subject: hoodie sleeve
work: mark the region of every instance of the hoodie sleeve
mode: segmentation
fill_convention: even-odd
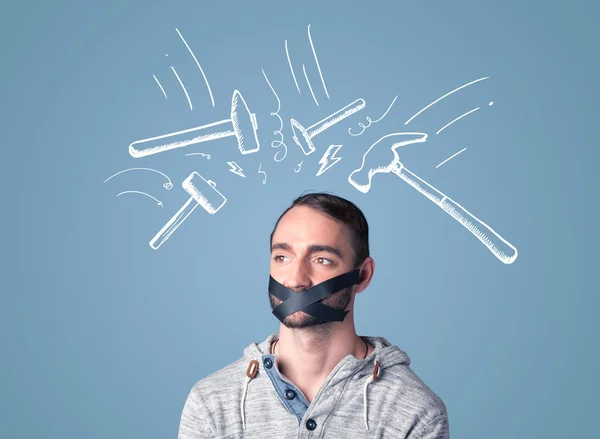
[[[216,435],[211,425],[209,411],[195,386],[190,392],[186,400],[181,416],[178,435],[178,439],[203,439],[214,438]]]
[[[447,414],[443,413],[436,416],[423,427],[419,436],[416,436],[415,439],[449,439],[449,426]]]

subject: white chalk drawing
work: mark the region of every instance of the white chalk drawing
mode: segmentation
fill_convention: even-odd
[[[117,197],[122,195],[125,194],[132,193],[136,194],[140,194],[150,198],[157,202],[157,204],[159,207],[163,207],[163,202],[148,194],[144,192],[138,191],[125,191],[118,194],[117,193]]]
[[[246,177],[243,172],[243,169],[234,161],[228,161],[227,164],[232,167],[229,170],[229,171],[237,175],[245,178]]]
[[[292,64],[289,53],[287,40],[285,40],[285,48],[288,62],[294,81],[296,87],[299,94],[301,95],[301,92],[296,78]]]
[[[182,182],[182,188],[191,196],[179,210],[163,227],[152,239],[148,244],[156,251],[200,204],[209,214],[215,214],[225,204],[227,200],[216,188],[216,183],[210,180],[206,180],[201,175],[194,171]]]
[[[476,80],[472,81],[457,88],[447,93],[441,97],[429,104],[427,106],[420,110],[405,122],[405,126],[409,123],[421,113],[437,103],[445,98],[458,91],[471,85],[481,81],[489,79],[489,77],[483,77]]]
[[[495,103],[492,101],[487,105],[491,106]]]
[[[160,88],[165,98],[168,100],[167,94],[166,93],[163,87],[156,76],[154,74],[153,76],[156,82]]]
[[[364,154],[360,168],[356,169],[349,175],[348,180],[357,190],[366,193],[370,190],[372,178],[376,173],[394,173],[403,180],[447,213],[466,228],[474,235],[501,261],[506,264],[514,262],[518,255],[517,249],[488,226],[456,202],[407,169],[400,161],[397,149],[410,144],[426,142],[427,134],[416,132],[403,132],[385,135],[375,142]],[[387,142],[382,142],[388,138]]]
[[[440,129],[436,132],[436,136],[438,134],[459,120],[468,115],[480,109],[480,107],[477,107],[463,114],[445,125]]]
[[[377,123],[383,119],[391,109],[398,97],[398,94],[393,100],[385,112],[381,117],[374,121],[368,116],[366,118],[368,125],[363,124],[362,122],[357,125],[363,129],[357,134],[352,133],[351,128],[348,129],[348,133],[352,136],[359,136],[368,128],[372,125],[372,124]]]
[[[297,165],[298,167],[299,168],[295,169],[294,170],[295,173],[299,173],[302,167],[303,161],[302,161]]]
[[[138,158],[194,144],[232,136],[237,137],[238,148],[242,154],[256,153],[259,149],[259,144],[257,132],[258,126],[255,114],[250,111],[240,92],[235,90],[232,97],[231,110],[231,118],[201,126],[163,135],[135,141],[129,145],[129,152],[134,158]]]
[[[118,173],[112,175],[103,182],[103,184],[105,183],[114,177],[123,173],[136,170],[142,170],[151,171],[159,174],[163,176],[167,179],[167,182],[163,184],[163,186],[166,190],[170,190],[173,186],[173,185],[169,177],[165,174],[157,170],[150,168],[130,168],[117,172]]]
[[[451,156],[440,163],[435,167],[438,168],[444,164],[467,149],[467,147],[464,148]]]
[[[188,50],[192,56],[194,60],[202,75],[206,85],[211,99],[212,105],[214,108],[215,104],[215,103],[211,88],[209,84],[206,76],[199,62],[186,41],[178,29],[176,27],[176,30]]]
[[[330,99],[330,97],[324,80],[320,66],[314,46],[311,35],[310,30],[310,23],[308,26],[308,36],[311,47],[320,77],[325,93],[328,99]]]
[[[321,166],[316,175],[319,176],[325,172],[334,165],[342,159],[341,157],[335,157],[335,155],[343,145],[330,145],[329,147],[318,162]]]
[[[189,156],[198,155],[202,157],[206,157],[209,161],[211,158],[210,154],[206,154],[201,152],[197,153],[191,153],[185,154],[185,156]]]
[[[186,88],[185,87],[178,74],[173,66],[170,66],[172,70],[180,84],[184,92],[188,102],[191,111],[193,108],[192,103]]]
[[[266,184],[267,179],[267,175],[266,172],[261,170],[262,166],[262,162],[261,164],[260,162],[258,172],[260,174],[264,174],[263,180],[263,184]]]
[[[326,117],[305,129],[299,122],[292,118],[291,117],[290,121],[294,135],[293,138],[295,142],[302,150],[305,155],[309,155],[316,150],[312,141],[312,138],[349,116],[363,109],[366,104],[364,100],[359,98],[336,112]],[[299,131],[300,136],[297,135]]]
[[[284,138],[282,131],[283,125],[283,121],[279,114],[281,106],[280,100],[275,90],[268,79],[264,69],[261,69],[264,77],[271,90],[275,96],[278,106],[276,111],[269,113],[273,116],[277,117],[280,123],[279,128],[272,133],[281,138],[276,139],[271,142],[271,147],[274,148],[284,147],[283,153],[284,152],[283,156],[278,161],[277,157],[281,150],[278,150],[274,156],[274,161],[279,162],[283,160],[287,155],[287,145],[283,142]]]
[[[313,91],[311,84],[307,75],[305,66],[303,63],[302,67],[304,75],[306,81],[314,101],[317,106],[319,106],[319,104]]]

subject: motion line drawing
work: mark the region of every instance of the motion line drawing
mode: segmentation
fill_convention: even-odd
[[[400,161],[397,148],[410,144],[426,142],[427,134],[416,132],[390,133],[376,141],[364,154],[360,168],[356,169],[349,175],[348,181],[358,190],[366,194],[370,189],[373,176],[378,173],[394,173],[403,180],[447,213],[466,228],[474,235],[501,261],[506,264],[514,262],[518,255],[517,249],[486,224],[473,215],[459,204],[407,169]]]
[[[246,177],[243,172],[243,169],[234,161],[228,161],[227,164],[232,168],[228,170],[237,175],[245,178]]]
[[[467,149],[467,147],[464,148],[451,156],[440,163],[435,167],[438,168],[442,165],[450,160],[461,153]]]
[[[166,190],[170,190],[173,186],[173,185],[169,177],[165,174],[157,170],[150,168],[131,168],[120,171],[106,179],[103,183],[104,184],[105,183],[114,177],[123,173],[135,170],[142,170],[151,171],[159,174],[163,176],[167,179],[167,182],[163,184],[163,186]]]
[[[183,189],[191,196],[179,210],[163,227],[149,243],[152,249],[157,250],[200,204],[209,214],[215,214],[226,203],[227,199],[216,189],[216,185],[213,181],[204,179],[201,175],[194,171],[182,182]]]
[[[154,74],[153,76],[156,82],[160,88],[165,98],[168,100],[167,94],[166,93],[164,89],[158,79]]]
[[[307,75],[305,66],[303,63],[302,67],[304,75],[306,81],[314,101],[317,106],[319,106],[319,104],[313,91],[311,84]]]
[[[206,154],[201,152],[197,153],[191,153],[185,154],[185,156],[189,156],[198,155],[202,157],[206,157],[209,161],[211,158],[210,154]]]
[[[277,117],[280,123],[280,128],[276,130],[272,133],[277,136],[281,136],[279,140],[274,140],[270,143],[272,148],[278,148],[283,146],[284,150],[283,158],[282,156],[278,161],[277,157],[280,151],[281,150],[277,151],[274,157],[274,161],[279,162],[283,160],[287,155],[287,145],[283,142],[284,138],[283,133],[282,135],[283,121],[279,114],[281,106],[280,100],[275,90],[268,79],[264,69],[261,69],[264,77],[271,90],[275,96],[278,106],[276,111],[270,113],[271,115]]]
[[[292,73],[293,79],[299,95],[301,95],[301,92],[296,78],[292,64],[289,53],[287,40],[285,40],[285,46],[286,54],[291,73]]]
[[[334,165],[342,159],[341,157],[335,157],[335,155],[343,145],[330,145],[329,147],[322,157],[318,162],[321,166],[316,175],[319,176],[325,172]]]
[[[438,134],[459,120],[468,115],[480,109],[480,107],[477,107],[463,114],[450,122],[444,126],[436,132],[436,136]]]
[[[308,26],[308,37],[317,67],[324,90],[326,95],[329,100],[331,98],[330,97],[324,80],[320,66],[314,46],[311,35],[310,30],[310,23]]]
[[[406,125],[409,123],[420,114],[443,99],[460,90],[478,82],[489,79],[489,77],[483,77],[476,80],[472,81],[457,88],[447,93],[441,97],[437,99],[419,111],[406,121],[404,125]]]
[[[398,97],[398,95],[397,95],[389,106],[385,112],[381,117],[374,121],[373,122],[369,116],[365,117],[368,123],[368,125],[366,125],[361,122],[357,125],[363,129],[357,134],[352,133],[351,128],[348,129],[348,133],[352,136],[359,136],[368,128],[372,125],[372,124],[377,123],[383,119],[388,113],[394,104]]]
[[[176,27],[176,30],[178,34],[184,43],[186,47],[192,56],[194,60],[202,75],[206,85],[211,99],[212,105],[214,108],[215,104],[215,103],[211,88],[209,84],[206,76],[199,62],[186,41],[178,29]]]
[[[117,197],[122,195],[125,194],[131,193],[140,194],[150,198],[157,202],[157,204],[159,207],[163,207],[163,202],[148,194],[144,192],[138,191],[125,191],[118,194],[117,193]]]
[[[178,74],[173,66],[170,66],[172,70],[180,84],[180,85],[182,88],[187,99],[190,109],[191,111],[193,108],[192,103],[186,88],[185,87]]]
[[[136,141],[129,145],[129,152],[134,158],[138,158],[194,144],[232,136],[236,137],[239,150],[243,155],[259,151],[259,142],[257,133],[258,125],[255,114],[250,111],[240,92],[235,90],[232,97],[230,118],[209,124],[172,133]]]
[[[364,100],[360,98],[336,112],[315,123],[307,128],[305,128],[298,122],[291,117],[290,121],[294,135],[293,138],[295,142],[302,150],[305,155],[308,155],[315,151],[315,149],[312,138],[349,116],[363,109],[366,104]],[[297,135],[299,131],[300,136]]]

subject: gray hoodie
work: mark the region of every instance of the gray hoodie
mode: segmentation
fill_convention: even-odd
[[[446,406],[438,396],[418,378],[409,366],[411,361],[407,354],[381,337],[362,336],[376,349],[365,359],[358,359],[350,354],[343,358],[330,373],[311,403],[293,383],[279,373],[274,355],[270,354],[271,343],[278,339],[278,334],[271,334],[262,343],[253,343],[245,348],[243,357],[197,382],[190,391],[181,414],[178,439],[223,438],[252,438],[271,439],[294,438],[376,438],[449,439],[449,427]]]

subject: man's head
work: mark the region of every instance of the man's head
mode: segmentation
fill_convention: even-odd
[[[299,197],[285,210],[276,223],[270,239],[271,255],[270,270],[272,278],[284,286],[298,293],[339,275],[360,269],[360,281],[352,287],[346,288],[320,300],[319,302],[339,311],[345,310],[352,301],[355,294],[364,290],[370,282],[374,268],[374,262],[369,255],[368,224],[361,210],[353,203],[340,197],[325,193],[311,193]],[[283,319],[283,323],[290,328],[305,328],[329,323],[318,319],[302,311],[297,311]],[[272,310],[282,302],[269,294]]]

